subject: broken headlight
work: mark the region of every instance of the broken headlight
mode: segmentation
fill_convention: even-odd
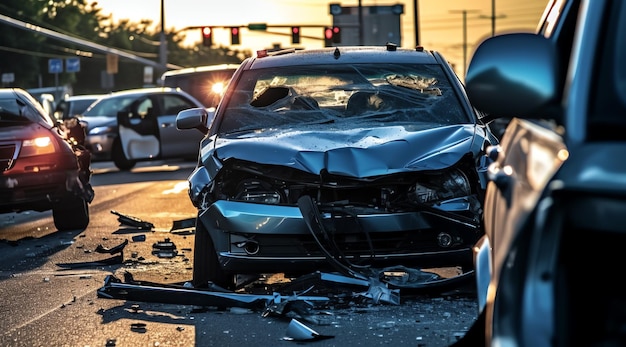
[[[412,187],[409,192],[409,198],[415,202],[421,204],[431,204],[437,202],[470,195],[471,193],[471,187],[467,176],[460,170],[456,169],[439,175],[429,177],[425,180],[421,180]]]
[[[284,201],[282,198],[282,194],[277,190],[272,188],[271,184],[257,179],[247,179],[241,182],[240,182],[237,188],[237,193],[235,196],[235,200],[250,202],[269,204],[278,204]]]

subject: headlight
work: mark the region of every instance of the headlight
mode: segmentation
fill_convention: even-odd
[[[279,204],[281,201],[281,196],[280,192],[272,188],[269,183],[254,179],[243,180],[238,186],[235,200],[268,204]]]
[[[115,131],[115,127],[111,126],[102,126],[100,127],[94,127],[93,129],[89,130],[88,135],[102,135],[112,133],[116,132]]]
[[[415,184],[409,193],[409,198],[418,203],[435,203],[441,201],[471,195],[471,187],[466,175],[461,170],[453,170],[439,175],[430,177],[428,180],[423,180]]]
[[[39,137],[34,139],[28,140],[23,141],[22,146],[20,153],[20,156],[24,157],[29,156],[33,156],[54,153],[55,151],[54,142],[51,138],[46,136],[47,137]]]

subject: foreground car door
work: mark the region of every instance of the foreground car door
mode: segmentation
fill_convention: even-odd
[[[492,322],[493,316],[497,314],[503,320],[509,315],[516,316],[506,303],[520,297],[523,286],[524,276],[518,276],[525,261],[515,260],[524,254],[525,242],[533,231],[534,218],[537,207],[547,185],[562,165],[567,152],[562,138],[547,127],[538,122],[514,118],[506,129],[499,150],[497,159],[489,168],[490,179],[484,206],[485,236],[479,243],[479,249],[476,259],[477,287],[480,309],[483,310],[488,300],[487,322]],[[504,304],[493,305],[495,301],[504,301]],[[493,313],[494,306],[503,309]],[[506,283],[506,288],[499,288],[501,283]]]

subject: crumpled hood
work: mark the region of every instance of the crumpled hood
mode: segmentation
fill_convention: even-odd
[[[469,152],[478,153],[482,145],[482,141],[475,141],[476,125],[467,124],[442,127],[411,129],[406,126],[381,126],[373,128],[359,128],[343,130],[307,130],[281,129],[258,131],[241,135],[217,138],[211,151],[202,153],[203,160],[210,154],[215,154],[221,160],[235,158],[265,164],[282,165],[316,174],[326,169],[329,173],[361,178],[409,171],[436,170],[451,166],[460,160],[462,156]]]

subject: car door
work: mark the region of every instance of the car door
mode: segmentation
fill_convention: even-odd
[[[186,109],[201,107],[183,95],[175,94],[163,94],[158,96],[160,106],[162,111],[157,118],[159,132],[159,136],[161,143],[161,154],[163,158],[196,158],[198,153],[199,143],[203,136],[200,132],[192,132],[180,131],[176,126],[176,118],[179,112]]]
[[[487,188],[484,209],[485,231],[493,251],[491,261],[493,265],[492,282],[497,282],[508,256],[512,255],[511,251],[515,248],[514,243],[532,222],[530,218],[548,184],[562,165],[567,153],[563,138],[552,129],[550,125],[536,121],[513,118],[506,129],[500,144],[500,149],[497,160],[490,165],[489,170],[490,181]]]
[[[134,101],[131,105],[128,111],[122,111],[117,113],[118,128],[120,140],[126,158],[130,160],[139,160],[152,159],[161,157],[160,135],[157,116],[159,111],[159,107],[156,97],[144,96]]]
[[[127,159],[132,160],[183,158],[193,158],[197,157],[199,143],[203,135],[199,133],[183,132],[176,129],[176,115],[182,110],[201,106],[182,95],[171,93],[160,93],[146,96],[134,102],[129,111],[118,115],[119,135],[122,146]]]

